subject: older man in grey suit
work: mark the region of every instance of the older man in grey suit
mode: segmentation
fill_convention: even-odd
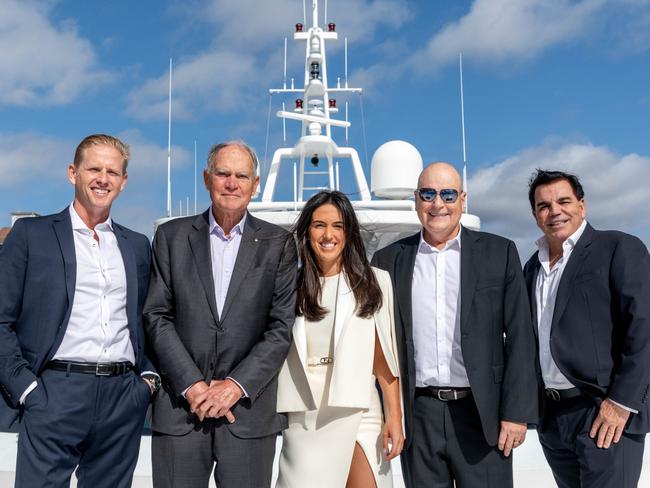
[[[145,327],[164,386],[153,403],[153,478],[155,487],[206,487],[215,462],[214,480],[220,488],[258,488],[270,486],[276,434],[286,426],[286,418],[276,413],[277,374],[288,352],[295,305],[295,249],[290,233],[252,216],[245,210],[260,181],[256,175],[257,159],[252,149],[242,142],[216,144],[210,151],[204,181],[213,205],[202,215],[173,220],[159,227],[154,238],[152,273],[149,293],[145,306]]]

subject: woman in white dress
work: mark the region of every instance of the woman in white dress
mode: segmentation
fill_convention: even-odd
[[[293,331],[293,340],[287,359],[280,372],[278,391],[278,412],[288,412],[289,427],[284,431],[277,488],[392,488],[390,460],[400,454],[404,443],[395,337],[393,323],[393,294],[388,273],[369,266],[356,216],[347,196],[335,191],[323,191],[313,196],[306,204],[295,227],[301,265],[298,280],[297,316]],[[383,409],[379,397],[377,383],[381,390]]]

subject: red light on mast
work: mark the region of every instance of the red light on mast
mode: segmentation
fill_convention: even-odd
[[[296,99],[295,103],[296,109],[302,109],[303,107],[303,100],[301,99]]]
[[[297,23],[295,26],[296,33],[297,32],[302,32],[303,30],[303,24],[301,23]]]
[[[334,23],[328,23],[328,32],[335,32],[336,30],[336,24]]]
[[[329,99],[329,108],[336,108],[337,106],[337,104],[336,99]]]

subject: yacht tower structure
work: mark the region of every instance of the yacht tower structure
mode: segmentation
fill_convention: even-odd
[[[347,86],[347,46],[344,85],[339,82],[333,87],[329,86],[326,51],[326,42],[338,40],[335,23],[328,23],[325,29],[320,27],[318,0],[311,0],[311,26],[307,31],[302,23],[296,24],[293,40],[305,43],[304,85],[300,88],[286,85],[286,50],[285,55],[285,82],[282,88],[268,90],[270,94],[297,95],[293,111],[281,110],[276,113],[281,119],[301,122],[301,135],[293,147],[284,147],[275,149],[260,200],[249,203],[249,210],[256,216],[288,229],[294,224],[306,200],[317,191],[338,189],[339,164],[350,164],[357,190],[351,194],[358,198],[350,198],[359,219],[369,255],[396,240],[419,231],[420,224],[415,211],[414,196],[418,177],[423,167],[422,158],[416,148],[404,141],[390,141],[381,145],[373,155],[371,165],[371,184],[369,188],[358,153],[353,147],[338,146],[332,137],[332,127],[350,127],[350,121],[332,118],[338,111],[336,94],[362,94],[362,89]],[[281,166],[293,162],[293,200],[280,201],[274,198]],[[480,218],[465,212],[462,217],[463,226],[477,230],[480,226]]]

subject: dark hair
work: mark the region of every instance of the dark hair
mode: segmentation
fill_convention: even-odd
[[[528,195],[531,207],[534,212],[535,208],[535,191],[539,186],[549,184],[559,180],[565,180],[569,183],[573,190],[574,194],[579,201],[584,198],[584,190],[577,176],[566,172],[550,170],[543,170],[538,168],[529,180],[529,190]]]
[[[315,210],[325,204],[331,204],[339,210],[343,219],[345,246],[342,253],[342,272],[344,272],[356,302],[356,314],[360,317],[370,317],[382,306],[382,294],[377,280],[367,258],[358,221],[352,205],[347,197],[339,191],[321,191],[310,198],[305,205],[293,229],[296,239],[301,266],[298,276],[298,287],[296,313],[311,321],[321,320],[328,311],[320,305],[321,291],[320,271],[313,251],[309,242],[309,231]]]

